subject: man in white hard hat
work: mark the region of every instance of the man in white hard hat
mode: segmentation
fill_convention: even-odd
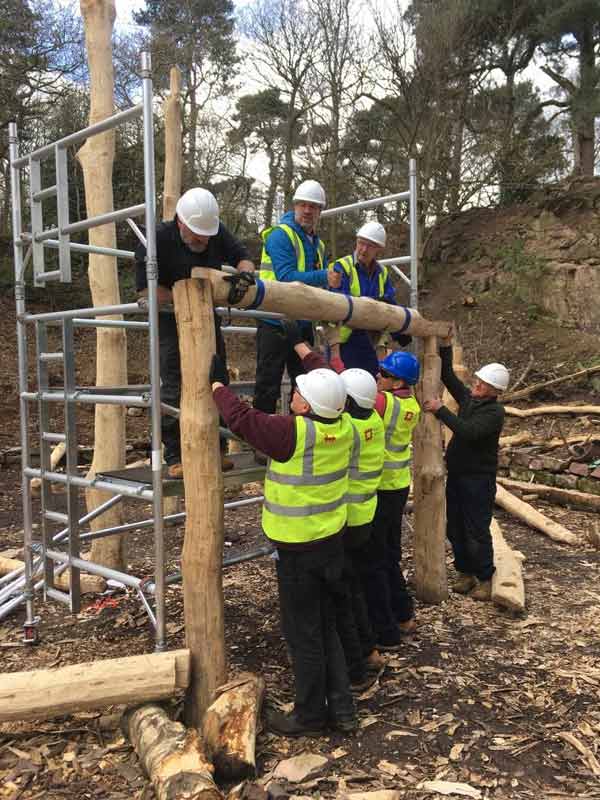
[[[387,268],[379,262],[386,245],[386,232],[383,225],[374,220],[363,224],[357,231],[354,253],[339,259],[332,266],[332,270],[341,274],[342,278],[338,291],[354,297],[366,297],[396,305],[397,301],[394,287],[390,279]],[[363,368],[376,377],[379,368],[377,355],[371,333],[343,326],[339,328],[340,342],[340,355],[347,368]],[[411,338],[399,331],[392,334],[392,338],[400,345],[410,344]]]
[[[440,349],[442,364],[442,381],[459,406],[458,414],[452,413],[439,398],[427,399],[424,404],[425,410],[434,414],[454,433],[445,452],[448,472],[446,490],[447,514],[447,535],[452,545],[458,578],[453,590],[479,600],[489,600],[491,596],[491,579],[494,572],[494,558],[490,528],[495,497],[499,439],[504,421],[504,408],[498,401],[499,395],[509,387],[510,373],[503,364],[491,363],[479,368],[471,390],[457,378],[452,367],[451,338]]]
[[[262,232],[263,246],[259,276],[262,280],[274,280],[286,282],[297,281],[319,288],[340,287],[341,276],[328,271],[324,244],[318,234],[319,219],[326,202],[325,193],[322,186],[315,180],[306,180],[297,187],[293,197],[293,208],[284,214],[277,225]],[[254,407],[268,413],[274,413],[280,394],[282,377],[286,367],[292,384],[302,371],[298,357],[289,343],[279,322],[275,320],[260,320],[257,325],[257,357]],[[314,341],[312,322],[300,321],[303,335],[309,343]]]
[[[254,265],[245,246],[230,233],[220,220],[218,203],[212,193],[204,188],[196,187],[185,192],[178,200],[175,219],[158,224],[156,232],[158,279],[158,304],[163,306],[172,304],[172,287],[176,281],[189,278],[193,267],[206,267],[220,269],[224,263],[235,267],[241,275],[233,277],[232,293],[242,293],[253,280]],[[174,313],[163,309],[159,314],[159,330],[161,389],[161,401],[169,405],[180,407],[181,377],[177,328]],[[182,478],[179,420],[165,414],[162,418],[162,435],[165,459],[171,477]],[[137,291],[141,297],[147,296],[146,249],[141,243],[135,251]],[[217,351],[225,361],[226,355],[219,318],[215,316],[216,343]],[[222,467],[230,470],[234,463],[222,455]],[[222,439],[222,453],[226,443]]]
[[[265,534],[276,546],[276,564],[283,633],[290,653],[295,680],[295,704],[292,713],[273,712],[266,717],[269,729],[284,736],[322,736],[327,726],[347,733],[358,728],[343,651],[336,629],[334,599],[343,569],[343,535],[347,519],[348,472],[353,445],[353,427],[344,411],[346,392],[341,378],[330,369],[318,369],[298,377],[292,399],[290,415],[267,414],[246,404],[227,388],[228,376],[220,359],[215,355],[209,378],[217,407],[232,431],[269,457],[265,480],[262,525]]]

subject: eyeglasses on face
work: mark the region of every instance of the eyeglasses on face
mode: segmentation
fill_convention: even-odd
[[[387,379],[393,379],[395,376],[386,370],[382,368],[380,368],[379,373],[382,378]]]

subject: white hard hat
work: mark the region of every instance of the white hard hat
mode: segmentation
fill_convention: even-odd
[[[339,375],[332,370],[324,368],[320,368],[298,376],[296,380],[298,391],[309,404],[313,412],[318,416],[329,419],[334,419],[340,416],[344,409],[346,398],[346,390],[343,382]]]
[[[293,197],[293,202],[304,201],[314,203],[324,208],[326,204],[326,199],[325,192],[320,183],[314,180],[306,180],[299,185],[296,190]]]
[[[176,206],[176,213],[178,218],[195,234],[203,236],[213,236],[217,234],[219,227],[219,209],[217,201],[211,192],[203,188],[197,187],[186,191],[179,199]]]
[[[497,363],[490,363],[480,368],[475,374],[476,377],[500,391],[505,391],[508,387],[510,379],[510,374],[508,370],[504,365]]]
[[[385,247],[386,243],[386,232],[384,226],[378,222],[373,221],[364,223],[359,229],[355,235],[359,238],[365,239],[382,247]]]
[[[357,404],[362,408],[369,409],[373,409],[377,395],[377,385],[375,379],[370,373],[363,369],[357,368],[351,368],[342,372],[340,376],[346,389],[347,395],[354,399]]]

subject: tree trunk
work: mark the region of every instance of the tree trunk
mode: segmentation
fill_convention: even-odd
[[[114,83],[111,36],[115,17],[115,0],[79,0],[84,22],[86,45],[90,75],[90,125],[114,114]],[[87,217],[113,211],[112,174],[116,134],[111,130],[89,138],[78,152],[77,157],[83,169]],[[124,468],[125,464],[125,406],[95,405],[95,450],[88,478],[101,471]],[[122,386],[127,384],[127,357],[125,329],[97,328],[96,386]],[[120,304],[120,295],[116,259],[109,256],[90,254],[88,272],[93,304],[97,306]],[[112,568],[124,570],[126,536],[118,535],[95,540],[92,545],[91,560]],[[89,243],[93,245],[116,248],[115,224],[89,229]],[[117,505],[94,520],[91,524],[93,530],[121,524],[121,507]],[[107,494],[91,489],[86,491],[87,509],[91,511],[107,499]]]
[[[430,603],[439,603],[448,598],[446,567],[446,533],[445,472],[443,458],[441,424],[433,414],[424,413],[415,431],[413,451],[414,523],[414,551],[416,594],[420,600]],[[439,395],[441,367],[441,360],[438,354],[436,337],[427,337],[424,344],[423,372],[420,388],[420,400],[425,400]]]
[[[206,710],[212,701],[215,689],[226,681],[226,662],[224,638],[222,572],[223,528],[223,476],[219,468],[220,460],[217,412],[208,378],[212,356],[215,352],[215,337],[213,315],[213,298],[209,280],[179,280],[172,289],[179,336],[182,382],[180,427],[187,515],[182,563],[186,641],[192,655],[192,677],[184,708],[186,724],[199,728]]]
[[[212,765],[206,756],[198,731],[186,729],[181,723],[172,721],[161,706],[152,704],[128,711],[124,716],[122,722],[123,733],[129,738],[153,785],[157,800],[220,800],[223,796],[214,782]]]
[[[574,133],[575,173],[587,177],[593,177],[595,157],[595,123],[599,82],[596,72],[595,44],[592,26],[586,26],[577,37],[580,49],[579,56],[579,84],[577,94],[571,98],[572,106],[572,117]]]
[[[243,673],[235,679],[218,689],[218,696],[206,712],[203,727],[203,736],[218,777],[228,781],[254,776],[256,771],[256,757],[255,748],[258,723],[266,683],[261,677],[248,673]]]

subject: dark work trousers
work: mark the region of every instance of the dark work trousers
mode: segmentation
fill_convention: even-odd
[[[476,577],[480,580],[489,580],[494,572],[492,540],[490,530],[496,490],[496,480],[494,474],[456,475],[448,474],[446,488],[447,518],[447,536],[451,543],[454,554],[455,566],[458,571]]]
[[[181,373],[178,334],[175,315],[171,313],[159,313],[159,340],[160,362],[161,392],[161,401],[179,408],[181,393]],[[177,418],[164,414],[161,419],[161,433],[165,452],[164,456],[167,464],[181,463],[180,426]],[[215,315],[216,350],[218,355],[226,362],[226,355],[225,346],[220,328],[220,320]],[[221,448],[226,443],[224,438],[221,442]]]
[[[338,536],[333,540],[311,550],[292,550],[278,549],[277,573],[283,633],[290,652],[295,680],[295,711],[300,722],[322,724],[329,720],[343,720],[353,717],[355,712],[344,655],[336,629],[334,595],[340,581],[343,565],[343,550],[342,537]]]
[[[256,347],[256,377],[254,398],[253,403],[254,407],[267,413],[275,413],[277,402],[280,396],[282,379],[286,366],[291,383],[290,403],[296,377],[304,372],[301,361],[280,325],[275,325],[259,320],[257,324]],[[312,345],[314,341],[312,325],[302,325],[302,332],[307,342]],[[287,413],[287,407],[280,412]]]
[[[362,563],[361,574],[366,593],[370,617],[377,642],[381,644],[393,643],[399,636],[397,622],[404,622],[414,617],[414,605],[401,568],[402,553],[401,548],[402,516],[409,492],[409,487],[396,490],[378,490],[378,504],[374,520],[370,546]]]
[[[336,598],[336,625],[348,667],[350,682],[358,682],[365,678],[365,659],[375,648],[374,634],[370,622],[367,604],[360,575],[360,564],[364,558],[364,551],[368,548],[372,529],[372,522],[365,525],[348,527],[344,534],[344,563],[341,583]]]

